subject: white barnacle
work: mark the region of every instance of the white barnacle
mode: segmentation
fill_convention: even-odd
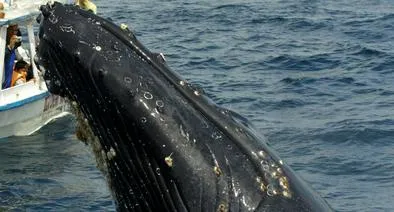
[[[219,139],[223,138],[222,137],[221,133],[217,131],[214,131],[216,132],[212,132],[214,133],[210,136],[216,140]]]
[[[261,183],[262,182],[262,178],[258,176],[257,178],[256,176],[256,181],[257,183]]]
[[[266,156],[265,152],[261,150],[261,151],[258,152],[258,154],[260,157],[265,158]]]
[[[96,46],[94,47],[96,51],[101,51],[101,46]]]
[[[130,77],[126,76],[125,78],[124,76],[124,82],[128,84],[132,83],[132,79]]]
[[[273,196],[277,194],[278,194],[278,192],[275,188],[273,184],[269,184],[267,187],[267,195],[269,196]]]
[[[181,86],[184,86],[185,84],[186,83],[182,80],[179,82]]]
[[[149,92],[145,92],[144,95],[145,99],[148,99],[149,100],[153,98],[153,95]]]
[[[292,196],[290,191],[286,190],[285,189],[282,193],[283,196],[287,198],[291,198]]]
[[[214,167],[214,172],[218,177],[222,174],[222,170],[217,166]]]
[[[107,156],[104,150],[101,150],[101,157],[105,159],[108,158],[105,156]]]
[[[164,107],[164,102],[161,100],[157,100],[156,102],[156,106],[160,107]]]
[[[279,184],[283,189],[288,190],[289,188],[289,184],[287,179],[284,175],[283,177],[279,178]]]
[[[122,30],[127,30],[128,29],[128,25],[123,23],[122,24],[121,22],[120,27]]]
[[[196,90],[195,89],[194,94],[197,96],[201,95],[200,94],[200,92]]]
[[[260,189],[262,192],[266,191],[267,187],[262,181],[260,184]]]
[[[276,171],[280,174],[284,173],[283,172],[281,168],[277,168],[277,170]]]
[[[217,211],[220,212],[227,212],[228,210],[228,209],[224,203],[221,203],[218,207]]]
[[[113,148],[112,146],[108,152],[107,151],[107,156],[108,160],[112,160],[116,155],[116,153],[114,149]]]
[[[268,171],[269,170],[269,166],[267,161],[263,160],[260,162],[264,171]]]
[[[271,177],[275,179],[279,177],[279,173],[275,171],[274,171],[272,172],[271,173]]]
[[[166,61],[166,59],[163,53],[159,53],[160,57],[165,61]]]
[[[169,156],[165,157],[165,163],[170,167],[174,166],[173,165],[172,152]]]

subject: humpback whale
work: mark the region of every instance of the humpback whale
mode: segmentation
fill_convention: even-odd
[[[132,31],[123,29],[110,21],[71,5],[56,3],[40,6],[41,14],[37,19],[39,25],[39,41],[35,62],[43,74],[45,81],[50,92],[68,98],[75,109],[80,125],[78,132],[79,138],[89,143],[93,148],[98,165],[106,177],[118,211],[333,211],[327,202],[314,191],[282,160],[278,156],[263,137],[256,132],[248,121],[240,115],[215,104],[202,91],[186,81],[169,67],[163,55],[152,52],[139,42]]]

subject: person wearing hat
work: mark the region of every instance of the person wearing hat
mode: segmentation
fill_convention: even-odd
[[[27,73],[28,63],[22,60],[16,62],[12,76],[11,86],[14,86],[19,85],[25,83],[26,83],[26,79]]]

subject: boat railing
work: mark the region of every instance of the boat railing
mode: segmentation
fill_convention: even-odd
[[[35,84],[33,81],[29,81],[29,82],[19,85],[10,88],[4,89],[0,93],[0,106],[2,106],[22,100],[41,93],[45,92],[47,91],[41,91],[37,89]]]
[[[34,5],[40,5],[45,4],[49,2],[49,3],[53,3],[55,1],[53,0],[5,0],[3,3],[6,9],[8,8],[23,7]],[[58,1],[61,2],[63,1]]]

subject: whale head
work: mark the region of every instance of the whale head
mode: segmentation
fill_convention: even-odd
[[[92,145],[100,168],[103,170],[113,193],[119,211],[195,211],[331,211],[330,206],[290,169],[253,129],[248,121],[237,114],[214,104],[198,89],[184,80],[168,67],[162,55],[151,52],[138,41],[132,32],[122,29],[110,21],[70,5],[54,4],[41,7],[42,14],[37,18],[40,25],[39,37],[40,41],[37,49],[36,64],[43,73],[50,92],[67,97],[78,110],[77,115],[82,130],[87,131],[81,137]]]

